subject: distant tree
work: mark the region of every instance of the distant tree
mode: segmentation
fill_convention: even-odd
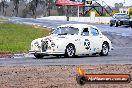
[[[129,15],[132,15],[132,6],[129,10]]]
[[[120,10],[118,9],[123,7],[123,3],[115,3],[114,5],[116,10]]]
[[[0,12],[2,9],[2,14],[5,15],[6,15],[5,9],[8,7],[7,1],[5,0],[1,0],[0,5]]]
[[[11,0],[13,3],[14,7],[13,11],[13,15],[18,16],[18,14],[19,4],[20,0]]]
[[[49,17],[51,14],[51,10],[53,7],[54,0],[48,0],[48,13]]]
[[[26,18],[29,11],[29,10],[26,5],[26,9],[25,7],[22,12],[22,17]]]
[[[29,9],[32,13],[32,15],[35,19],[36,17],[36,9],[38,5],[39,1],[40,0],[32,0],[29,4]]]
[[[48,8],[49,8],[48,4],[48,0],[40,0],[39,3],[43,11],[42,14],[44,16],[48,16]]]
[[[20,2],[26,2],[30,0],[10,0],[11,3],[12,1],[13,6],[13,10],[12,11],[14,16],[18,16],[19,10],[19,6]]]
[[[51,9],[56,9],[55,2],[55,0],[38,0],[38,5],[40,5],[40,7],[41,7],[43,12],[42,13],[43,16],[50,16],[51,14]]]
[[[114,15],[115,13],[119,13],[119,11],[115,10],[114,9],[111,15]]]

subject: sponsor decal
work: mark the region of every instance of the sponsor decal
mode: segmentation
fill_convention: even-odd
[[[121,83],[130,83],[131,82],[131,78],[130,74],[87,74],[85,70],[81,68],[78,68],[78,74],[76,78],[77,83],[81,85],[83,85],[87,83],[97,83],[95,84],[100,83],[104,83],[102,84],[107,83],[114,83],[112,84]]]

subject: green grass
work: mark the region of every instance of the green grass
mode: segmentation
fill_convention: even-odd
[[[4,18],[0,18],[0,21],[9,20],[5,18]]]
[[[40,28],[36,27],[38,28],[28,25],[21,24],[7,23],[0,23],[0,53],[6,52],[7,54],[7,52],[10,53],[17,53],[28,52],[29,48],[30,50],[30,45],[31,41],[37,38],[42,37],[43,37],[49,34],[49,32],[46,28],[44,31],[44,28]]]
[[[129,16],[132,18],[132,15]]]

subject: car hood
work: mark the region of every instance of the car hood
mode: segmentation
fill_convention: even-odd
[[[77,35],[51,35],[49,36],[45,36],[47,37],[39,38],[32,41],[39,41],[37,42],[46,41],[50,41],[54,40],[54,41],[62,39],[60,40],[64,39],[62,40],[67,39],[75,38]],[[74,37],[73,38],[73,36],[74,36]]]
[[[129,21],[131,19],[120,19],[118,20],[125,21]]]
[[[129,20],[132,21],[132,18]]]

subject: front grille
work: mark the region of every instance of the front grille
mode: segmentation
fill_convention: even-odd
[[[42,52],[45,52],[47,50],[48,46],[48,41],[42,41]]]

